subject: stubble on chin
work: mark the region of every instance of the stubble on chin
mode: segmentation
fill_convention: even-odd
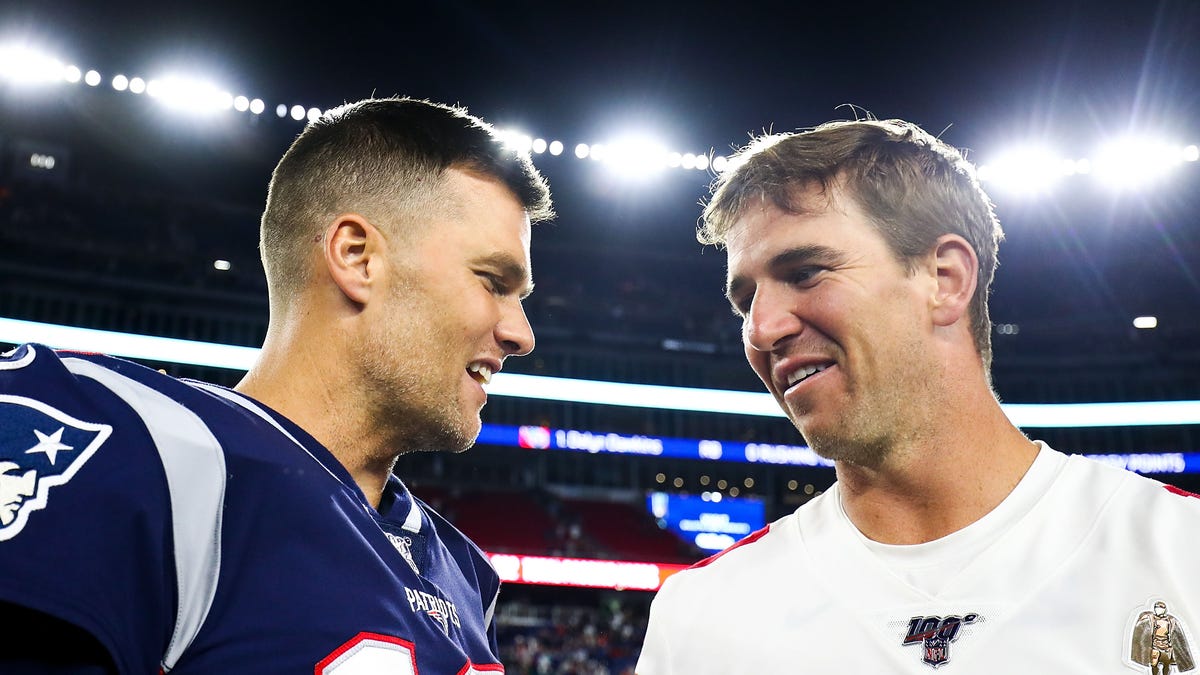
[[[413,452],[447,452],[455,454],[462,453],[474,446],[478,435],[477,427],[468,431],[463,420],[430,419],[413,425],[409,430],[405,443],[407,447],[401,454]]]
[[[838,437],[820,437],[806,438],[809,446],[817,455],[834,462],[850,464],[873,469],[882,466],[889,454],[888,444],[840,436]]]

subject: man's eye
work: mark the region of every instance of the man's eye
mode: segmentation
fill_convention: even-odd
[[[753,297],[742,299],[736,299],[731,302],[731,310],[736,317],[743,318],[749,313]]]
[[[489,292],[496,294],[505,294],[509,291],[502,278],[489,274],[481,273],[480,276]]]
[[[798,268],[790,273],[787,278],[788,282],[795,285],[805,285],[813,283],[815,279],[825,268],[815,266],[807,266]]]

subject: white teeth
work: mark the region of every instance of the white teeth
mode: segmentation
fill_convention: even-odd
[[[476,379],[480,381],[483,384],[489,384],[493,373],[491,367],[485,364],[473,363],[468,366],[468,369],[473,375],[477,375]]]
[[[790,387],[796,383],[807,378],[815,373],[820,372],[826,369],[829,365],[820,365],[818,366],[809,366],[798,369],[788,376],[787,381],[787,386]]]

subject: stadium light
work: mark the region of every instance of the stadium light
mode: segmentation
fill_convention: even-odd
[[[16,84],[42,84],[60,82],[66,78],[66,68],[62,61],[49,55],[38,49],[29,46],[12,44],[0,47],[0,77]]]
[[[209,114],[224,109],[230,109],[233,105],[232,95],[222,90],[210,81],[198,78],[173,76],[152,79],[147,87],[147,93],[154,99],[168,108],[191,114]]]
[[[1054,188],[1064,176],[1079,173],[1077,163],[1072,160],[1064,160],[1049,149],[1031,146],[1014,148],[999,155],[995,161],[978,167],[977,173],[980,180],[1003,191],[1024,194],[1034,194],[1047,192]]]
[[[316,107],[308,108],[307,114],[307,118],[309,122],[315,122],[321,117],[322,113],[320,109]]]
[[[618,139],[604,148],[601,157],[606,165],[621,176],[636,178],[644,177],[665,169],[667,151],[660,143],[648,137],[640,136],[626,136]],[[593,158],[595,155],[595,146],[593,146]]]
[[[1181,164],[1200,161],[1200,147],[1173,145],[1160,140],[1128,137],[1106,145],[1093,160],[1056,158],[1049,152],[1032,148],[1017,149],[978,167],[979,179],[994,183],[998,188],[1017,192],[1034,193],[1046,191],[1066,176],[1094,174],[1110,184],[1124,189],[1149,184]],[[109,80],[115,90],[146,94],[175,108],[195,112],[208,112],[224,109],[261,115],[268,107],[261,99],[234,95],[205,82],[193,80],[148,81],[119,74]],[[641,145],[618,141],[610,145],[581,143],[575,146],[576,157],[604,162],[624,174],[641,175],[658,169],[661,163],[671,167],[723,173],[734,169],[737,160],[708,153],[665,153],[660,159],[658,146],[652,151]],[[96,69],[84,71],[27,45],[12,43],[0,46],[0,79],[12,82],[83,82],[93,88],[105,81]],[[511,132],[499,132],[510,136],[505,141],[519,151],[536,154],[561,155],[567,148],[561,140],[549,141]],[[319,116],[319,109],[278,104],[276,116],[301,121]]]
[[[1158,324],[1157,316],[1138,316],[1133,321],[1133,326],[1136,328],[1146,330],[1157,328]]]
[[[1097,154],[1093,168],[1098,178],[1113,187],[1120,188],[1136,188],[1145,186],[1157,180],[1184,161],[1184,151],[1161,140],[1141,137],[1128,137],[1113,141],[1103,147]]]
[[[532,150],[533,144],[533,140],[529,135],[520,133],[512,133],[508,138],[505,144],[508,148],[520,154],[527,154]]]

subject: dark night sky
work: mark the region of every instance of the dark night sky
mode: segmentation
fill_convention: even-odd
[[[993,2],[719,3],[438,2],[416,3],[280,3],[276,10],[245,3],[108,3],[17,0],[0,9],[1,34],[27,31],[104,71],[147,72],[159,64],[187,63],[268,100],[302,100],[322,107],[376,93],[396,93],[461,102],[491,120],[563,136],[600,136],[629,123],[649,123],[678,144],[723,147],[766,125],[793,129],[845,115],[836,106],[851,102],[884,117],[906,117],[936,131],[954,124],[953,135],[980,147],[1015,134],[1098,132],[1133,123],[1186,129],[1200,96],[1200,10],[1194,2]]]

